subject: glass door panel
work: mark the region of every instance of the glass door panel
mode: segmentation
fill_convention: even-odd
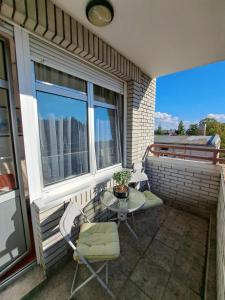
[[[0,39],[0,277],[4,274],[27,254],[29,250],[30,242],[28,234],[27,216],[25,206],[25,200],[20,189],[21,185],[18,180],[18,174],[20,174],[20,158],[17,149],[17,144],[18,134],[15,108],[10,91],[10,83],[6,65],[5,48],[4,41]]]
[[[15,169],[15,165],[13,155],[12,139],[10,125],[8,106],[7,104],[8,100],[8,91],[0,88],[0,195],[11,191],[16,189],[17,187]]]

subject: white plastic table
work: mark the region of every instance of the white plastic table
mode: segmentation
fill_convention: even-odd
[[[113,188],[109,188],[102,193],[100,197],[101,203],[110,210],[116,213],[117,213],[118,224],[118,228],[122,220],[123,223],[124,222],[127,227],[132,234],[136,239],[138,239],[137,235],[134,230],[129,224],[127,220],[127,215],[128,213],[132,213],[139,209],[143,207],[145,203],[145,197],[143,193],[138,191],[138,190],[131,188],[129,194],[128,198],[121,199],[116,197],[113,192]]]

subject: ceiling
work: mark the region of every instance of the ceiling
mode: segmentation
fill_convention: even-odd
[[[156,77],[175,72],[218,61],[225,60],[225,0],[111,0],[114,10],[114,18],[111,24],[103,28],[99,28],[94,26],[89,23],[86,17],[85,10],[88,0],[69,0],[65,1],[57,0],[52,1],[61,8],[128,58],[138,65],[141,69],[152,77]]]

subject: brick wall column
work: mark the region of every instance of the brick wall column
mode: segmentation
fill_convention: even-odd
[[[133,80],[128,82],[127,87],[127,166],[129,167],[136,162],[140,162],[148,145],[153,143],[154,139],[154,117],[155,107],[156,85],[156,79],[152,79],[146,75],[142,73],[141,76],[141,81],[139,82]]]

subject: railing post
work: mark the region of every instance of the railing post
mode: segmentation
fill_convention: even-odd
[[[213,164],[215,164],[215,166],[218,162],[218,156],[219,152],[218,149],[215,149],[213,153]]]

